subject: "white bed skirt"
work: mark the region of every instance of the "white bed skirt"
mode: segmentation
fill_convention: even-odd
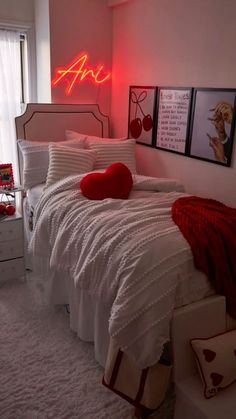
[[[77,335],[81,340],[94,343],[94,350],[95,358],[102,367],[105,367],[109,343],[109,320],[111,309],[111,305],[107,304],[91,295],[85,290],[80,289],[74,285],[74,281],[70,278],[69,273],[55,270],[49,268],[49,261],[43,259],[33,258],[34,262],[34,271],[41,276],[44,287],[46,301],[50,304],[55,305],[64,305],[69,304],[70,316],[70,327]],[[191,283],[182,282],[177,290],[175,308],[183,306],[207,297],[215,293],[208,280],[200,272],[196,271],[196,275],[192,277]]]
[[[59,305],[64,305],[69,304],[70,318],[70,327],[77,335],[82,340],[88,342],[93,342],[94,346],[95,359],[103,367],[105,367],[109,343],[108,323],[110,314],[111,307],[103,302],[96,299],[85,291],[75,287],[72,279],[65,273],[59,272],[45,267],[45,259],[42,267],[42,262],[38,261],[34,263],[34,270],[41,275],[44,288],[46,301],[54,306]]]

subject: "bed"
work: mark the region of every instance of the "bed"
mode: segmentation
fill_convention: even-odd
[[[105,368],[114,343],[142,370],[154,365],[160,361],[164,345],[170,340],[170,323],[175,309],[215,294],[214,287],[205,274],[195,269],[190,246],[171,218],[171,205],[179,198],[188,196],[184,191],[184,187],[176,179],[161,179],[148,177],[135,173],[135,145],[133,140],[117,139],[109,140],[109,122],[107,117],[101,113],[97,105],[29,104],[24,114],[16,119],[16,124],[21,178],[26,190],[23,204],[26,246],[30,243],[30,255],[33,255],[34,268],[41,272],[45,281],[45,292],[50,304],[68,304],[70,308],[70,326],[82,340],[94,342],[95,359]],[[122,150],[117,159],[127,165],[132,173],[133,186],[128,200],[88,200],[80,191],[80,181],[87,173],[104,171],[108,150],[111,146]],[[73,140],[81,140],[81,136],[76,137],[76,133],[83,133],[89,144],[89,149],[95,150],[93,168],[82,173],[70,173],[55,181],[46,161],[43,179],[39,167],[32,167],[36,162],[30,152],[33,142],[38,148],[39,157],[46,143],[50,143],[50,152],[55,151],[54,143],[61,149],[69,148],[72,154]],[[32,267],[32,261],[29,255],[27,264]],[[27,157],[30,161],[27,173]]]

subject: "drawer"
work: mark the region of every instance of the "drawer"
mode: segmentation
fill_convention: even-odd
[[[20,259],[16,259],[8,261],[0,262],[0,282],[16,278],[19,278],[25,275],[24,261],[23,258],[18,258]]]
[[[23,257],[23,243],[22,239],[17,239],[15,240],[8,241],[2,242],[0,242],[0,261],[8,259],[11,259],[19,257]]]
[[[0,224],[0,242],[20,238],[23,236],[23,232],[22,219],[15,219],[17,220],[5,221],[3,220]]]

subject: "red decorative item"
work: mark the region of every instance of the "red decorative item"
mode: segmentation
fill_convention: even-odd
[[[226,296],[226,305],[227,311],[232,317],[236,319],[236,287],[235,283],[236,273],[235,253],[236,245],[236,208],[229,207],[218,201],[211,199],[203,198],[195,196],[183,197],[177,199],[172,206],[172,217],[190,246],[193,254],[195,267],[206,274],[213,285],[217,293]]]
[[[141,134],[142,130],[142,123],[140,118],[136,118],[131,121],[130,126],[131,133],[133,137],[133,138],[137,139]]]
[[[130,171],[127,166],[120,162],[117,162],[112,164],[108,167],[104,173],[91,173],[86,175],[81,179],[80,184],[80,188],[83,195],[89,199],[96,200],[102,200],[107,198],[120,199],[127,199],[132,188],[133,182],[132,175]]]
[[[5,213],[6,205],[4,203],[0,202],[0,214],[4,214]]]
[[[99,84],[103,83],[111,77],[111,72],[104,72],[104,65],[100,65],[96,68],[87,67],[88,57],[88,53],[83,53],[75,58],[68,66],[64,68],[56,69],[57,76],[52,80],[52,86],[55,87],[59,83],[66,80],[67,84],[66,94],[69,95],[73,89],[74,85],[79,83],[86,79],[92,80],[94,83]]]
[[[145,131],[148,131],[152,129],[153,125],[153,123],[152,118],[150,114],[148,114],[144,116],[143,121],[143,127]]]
[[[11,204],[7,204],[5,207],[5,213],[8,215],[14,215],[15,211],[16,211],[15,206]]]

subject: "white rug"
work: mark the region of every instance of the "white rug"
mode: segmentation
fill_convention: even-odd
[[[0,286],[0,419],[7,419],[131,419],[133,407],[107,389],[101,383],[103,371],[94,359],[93,354],[93,346],[79,340],[69,329],[69,316],[64,309],[55,309],[46,305],[43,301],[40,283],[32,281],[24,282],[17,281]]]

